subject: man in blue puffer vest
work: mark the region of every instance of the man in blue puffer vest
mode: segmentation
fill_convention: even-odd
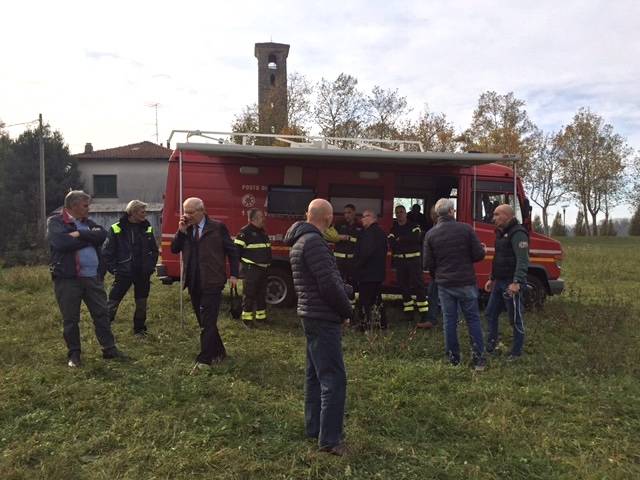
[[[285,235],[285,242],[291,246],[290,256],[294,285],[298,300],[297,312],[301,319],[307,342],[306,359],[305,406],[305,432],[308,437],[318,439],[320,451],[340,455],[345,454],[343,427],[346,392],[346,377],[341,344],[341,329],[343,321],[347,324],[352,315],[348,289],[341,278],[334,256],[323,236],[324,231],[333,223],[333,210],[331,204],[323,199],[315,199],[308,205],[307,222],[296,222]]]

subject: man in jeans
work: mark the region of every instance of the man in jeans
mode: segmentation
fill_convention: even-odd
[[[476,370],[483,370],[485,366],[483,337],[480,319],[477,282],[473,264],[483,259],[485,255],[484,248],[470,225],[457,222],[454,217],[454,203],[449,199],[442,198],[436,203],[435,208],[438,219],[437,224],[426,234],[423,246],[424,266],[430,273],[437,285],[444,321],[445,347],[447,356],[452,365],[460,364],[460,350],[457,333],[458,309],[462,310],[466,320],[472,347],[473,363]]]
[[[296,222],[285,235],[285,242],[291,246],[290,256],[294,285],[298,298],[297,312],[301,319],[307,342],[306,357],[305,406],[305,434],[311,438],[317,438],[320,451],[340,455],[344,455],[343,427],[346,392],[346,373],[343,359],[341,341],[342,322],[351,318],[352,311],[346,287],[341,277],[331,250],[323,237],[323,233],[332,224],[333,212],[331,204],[323,199],[315,199],[308,205],[307,222]]]
[[[528,230],[518,222],[513,209],[510,205],[504,204],[494,208],[493,219],[497,227],[494,258],[492,264],[491,278],[485,283],[485,290],[491,294],[485,313],[488,321],[489,330],[487,351],[493,354],[498,344],[498,332],[499,316],[502,311],[506,310],[513,326],[513,345],[508,358],[513,361],[522,355],[525,334],[524,328],[521,286],[526,284],[529,261],[528,248]]]
[[[81,366],[81,346],[79,326],[81,301],[85,303],[93,320],[95,333],[103,352],[103,359],[126,359],[125,355],[117,349],[109,320],[107,306],[107,298],[103,282],[105,269],[101,256],[101,246],[107,235],[103,227],[88,219],[89,205],[92,197],[82,191],[70,191],[65,198],[62,212],[49,218],[47,224],[47,239],[50,249],[50,269],[54,284],[55,294],[63,319],[63,334],[68,350],[68,366],[73,368]]]

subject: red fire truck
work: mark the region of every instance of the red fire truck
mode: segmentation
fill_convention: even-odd
[[[392,225],[395,205],[419,203],[426,214],[439,198],[451,198],[456,204],[457,220],[471,224],[487,248],[486,259],[476,265],[478,287],[484,285],[490,273],[495,233],[491,222],[493,210],[498,204],[509,203],[515,208],[519,221],[531,228],[531,210],[520,180],[514,173],[518,158],[512,155],[424,152],[419,142],[311,137],[302,137],[194,131],[173,131],[187,136],[187,142],[177,143],[169,162],[162,226],[162,258],[157,272],[166,284],[180,278],[180,258],[170,252],[169,245],[177,229],[183,199],[193,196],[203,198],[209,216],[224,222],[234,236],[247,222],[247,210],[254,207],[262,208],[267,214],[267,230],[271,238],[274,259],[269,271],[267,302],[273,305],[290,305],[295,301],[288,256],[288,247],[282,243],[283,236],[292,223],[303,218],[308,204],[313,198],[320,197],[331,201],[338,223],[345,204],[354,204],[358,212],[368,208],[378,212],[382,229],[389,231]],[[564,286],[560,268],[563,252],[559,242],[531,231],[528,304],[542,305],[547,295],[561,294]],[[396,283],[389,257],[385,290],[393,293]],[[348,149],[335,147],[340,143],[350,145]],[[275,142],[276,146],[265,146],[266,142]],[[193,137],[205,139],[198,142],[192,141]]]

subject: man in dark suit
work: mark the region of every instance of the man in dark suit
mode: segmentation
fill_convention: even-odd
[[[355,278],[357,279],[361,305],[364,312],[364,318],[359,326],[362,331],[366,330],[371,324],[371,311],[380,294],[381,286],[385,278],[385,273],[387,249],[387,242],[386,235],[378,224],[377,214],[371,210],[363,210],[362,221],[363,228],[355,249]],[[384,330],[387,326],[386,319],[383,315],[380,321],[380,327]]]
[[[228,258],[230,269],[230,284],[236,287],[239,267],[238,254],[226,226],[221,222],[212,219],[207,216],[203,201],[195,197],[185,199],[183,206],[183,215],[179,222],[179,229],[171,244],[172,254],[183,253],[184,277],[184,286],[188,289],[194,311],[201,329],[200,341],[201,349],[191,373],[192,375],[209,368],[212,363],[222,362],[226,356],[226,351],[217,327],[217,323],[222,291],[227,281],[225,263]]]

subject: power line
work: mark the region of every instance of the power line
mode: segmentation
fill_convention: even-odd
[[[10,124],[11,125],[6,125],[2,128],[7,128],[17,126],[30,124],[35,123],[39,121],[39,119],[35,119],[30,121],[25,122]]]

